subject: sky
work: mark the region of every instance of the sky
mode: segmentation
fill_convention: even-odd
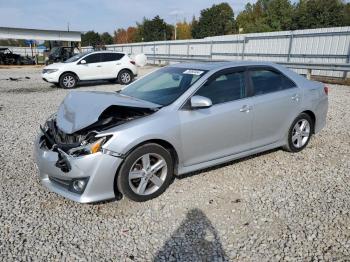
[[[58,0],[0,0],[0,27],[13,27],[43,29],[62,30],[67,30],[68,24],[69,23],[70,30],[84,32],[90,30],[113,33],[116,28],[124,28],[135,25],[137,21],[142,21],[143,17],[150,18],[159,15],[169,23],[173,23],[177,20],[179,21],[185,18],[191,22],[193,14],[198,17],[201,10],[210,6],[224,1],[229,3],[233,9],[236,16],[248,2],[254,3],[256,0],[177,0]]]

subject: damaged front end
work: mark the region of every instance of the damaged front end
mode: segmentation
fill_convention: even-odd
[[[46,122],[44,126],[40,128],[43,134],[41,146],[58,153],[58,159],[55,166],[61,169],[61,171],[66,173],[71,170],[71,166],[69,160],[70,157],[77,157],[96,153],[102,151],[102,146],[113,136],[111,135],[103,137],[99,136],[100,132],[107,130],[111,128],[125,123],[154,113],[158,109],[128,107],[112,105],[106,108],[99,117],[97,121],[73,133],[69,134],[63,131],[59,128],[58,121],[59,121],[56,115],[51,116]]]

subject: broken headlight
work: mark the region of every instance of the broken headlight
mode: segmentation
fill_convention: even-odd
[[[83,141],[79,147],[73,148],[68,151],[69,154],[73,156],[79,156],[93,154],[102,151],[102,146],[113,136],[108,136],[104,137],[95,138],[97,137],[94,138],[98,140],[96,140],[92,142],[90,141]]]

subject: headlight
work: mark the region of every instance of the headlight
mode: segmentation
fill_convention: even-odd
[[[43,128],[46,132],[48,129],[48,122],[52,121],[52,120],[56,119],[57,115],[57,113],[53,113],[55,114],[50,115],[46,120],[42,127],[43,127]]]
[[[43,69],[42,73],[44,74],[47,73],[48,74],[53,73],[58,71],[60,69]]]
[[[108,136],[106,137],[102,137],[95,141],[91,143],[87,143],[83,141],[81,146],[69,150],[68,152],[70,155],[77,156],[93,154],[98,152],[102,151],[102,148],[103,144],[107,142],[111,137],[112,136]]]

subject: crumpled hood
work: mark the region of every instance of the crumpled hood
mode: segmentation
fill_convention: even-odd
[[[56,122],[59,129],[67,134],[71,134],[84,128],[89,126],[97,121],[104,110],[113,105],[138,108],[155,108],[160,107],[160,105],[130,97],[121,95],[117,93],[92,91],[71,91],[65,98],[58,109]]]

